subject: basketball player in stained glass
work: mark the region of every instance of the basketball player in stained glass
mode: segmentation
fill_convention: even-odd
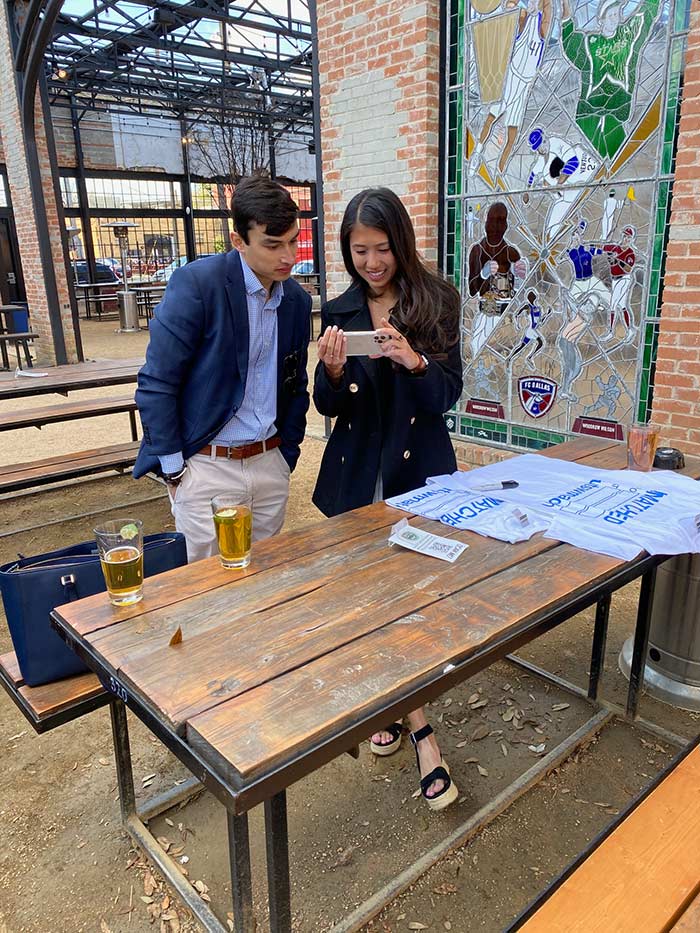
[[[612,159],[624,143],[627,135],[625,125],[631,115],[640,57],[661,7],[661,0],[640,0],[634,13],[623,21],[622,16],[624,4],[616,0],[602,0],[597,10],[598,32],[590,33],[577,30],[567,0],[563,0],[562,47],[565,55],[581,74],[581,89],[575,117],[577,124],[602,158]]]
[[[542,60],[552,21],[551,0],[528,0],[527,8],[520,11],[517,31],[506,73],[502,97],[491,105],[475,148],[469,161],[469,174],[474,175],[479,169],[482,159],[483,150],[497,121],[502,118],[506,127],[506,141],[498,162],[498,171],[503,174],[521,127],[531,89],[537,76]],[[506,9],[516,4],[508,2]]]

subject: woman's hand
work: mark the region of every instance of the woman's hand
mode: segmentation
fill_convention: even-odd
[[[324,365],[328,376],[332,382],[339,383],[347,360],[347,340],[343,331],[335,325],[327,327],[318,342],[318,358]]]
[[[373,357],[387,356],[395,362],[403,366],[410,371],[421,370],[425,365],[423,357],[414,350],[404,336],[399,333],[389,322],[386,318],[381,318],[381,327],[376,330],[376,334],[386,338],[379,345],[380,353]]]

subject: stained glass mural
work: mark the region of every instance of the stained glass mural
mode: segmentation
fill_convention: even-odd
[[[459,405],[445,417],[454,435],[519,447],[539,448],[580,433],[621,439],[623,425],[650,413],[688,17],[688,0],[451,0],[447,78],[445,270],[462,294],[462,347],[466,387]]]

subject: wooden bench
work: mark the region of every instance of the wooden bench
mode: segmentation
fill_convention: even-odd
[[[675,760],[650,787],[527,909],[510,929],[528,933],[633,933],[660,933],[670,931],[700,930],[700,742],[699,738]]]
[[[32,368],[32,359],[29,350],[29,342],[37,338],[39,334],[30,332],[10,333],[4,333],[0,334],[0,355],[4,369],[10,370],[8,347],[13,347],[15,351],[17,359],[17,366],[22,369],[21,351],[24,352],[25,360],[27,367]]]
[[[0,656],[0,683],[13,701],[38,733],[45,732],[105,705],[109,702],[109,695],[104,689],[95,675],[91,673],[85,673],[37,687],[29,687],[23,681],[14,651]]]
[[[74,478],[112,470],[122,471],[133,465],[140,446],[138,442],[133,442],[73,453],[31,462],[0,467],[0,493],[12,492],[61,480]]]
[[[133,395],[126,397],[102,398],[65,402],[55,405],[24,409],[0,414],[0,432],[29,427],[35,427],[39,429],[45,425],[55,423],[124,412],[129,413],[132,442],[138,439],[135,413],[137,408]]]

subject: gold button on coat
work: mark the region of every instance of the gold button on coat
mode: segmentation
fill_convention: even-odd
[[[352,382],[349,386],[349,391],[354,394],[358,392],[359,388],[357,384]]]
[[[407,460],[408,459],[409,459],[411,455],[410,450],[405,450],[403,454],[403,458]]]

